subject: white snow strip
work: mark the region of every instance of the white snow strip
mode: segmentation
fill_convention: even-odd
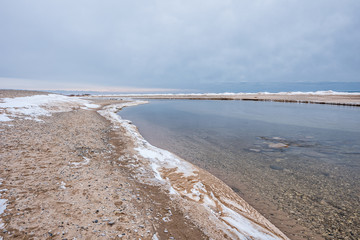
[[[149,94],[119,94],[99,95],[95,95],[92,97],[118,97],[116,96],[125,97],[136,97],[157,96],[175,96],[179,97],[196,96],[225,96],[248,95],[261,94],[265,95],[269,94],[274,95],[360,95],[360,92],[340,92],[329,90],[325,91],[313,91],[305,92],[297,91],[291,92],[293,91],[287,92],[251,92],[253,93],[241,92],[236,93],[234,92],[212,93],[171,93],[165,94],[161,93]]]
[[[6,205],[7,199],[1,199],[1,194],[2,196],[1,192],[5,191],[8,189],[3,189],[1,190],[0,191],[0,216],[1,218],[1,216],[4,212],[6,208],[7,204]],[[0,229],[3,229],[4,225],[4,223],[2,223],[2,219],[0,218]],[[0,185],[2,185],[2,183],[3,179],[0,179]]]
[[[50,116],[54,112],[59,112],[70,111],[74,108],[79,107],[77,108],[87,109],[100,107],[98,105],[92,104],[87,100],[82,99],[77,97],[71,97],[55,94],[50,94],[48,95],[37,95],[25,97],[11,98],[3,98],[0,104],[0,121],[12,121],[9,117],[13,118],[17,117],[23,119],[30,119],[39,121],[38,117],[43,116]]]
[[[359,95],[360,93],[358,92],[350,92],[352,93],[346,92],[338,92],[330,90],[326,91],[322,91],[308,92],[294,91],[296,92],[280,92],[276,93],[262,92],[259,94],[269,94],[286,95]]]
[[[169,189],[169,194],[174,195],[179,195],[179,194],[171,185]]]
[[[108,118],[114,122],[120,123],[123,128],[125,128],[128,134],[134,141],[137,145],[134,149],[144,158],[151,160],[151,167],[153,168],[155,176],[158,180],[162,180],[160,172],[159,174],[159,169],[163,167],[170,168],[176,168],[178,172],[184,173],[184,176],[189,176],[194,175],[194,171],[197,171],[189,163],[179,159],[177,156],[167,151],[153,146],[144,139],[138,132],[136,127],[130,121],[121,119],[121,117],[115,113],[125,107],[126,107],[149,103],[146,101],[132,101],[134,102],[129,102],[115,105],[111,105],[104,110],[99,111],[99,113]]]
[[[195,175],[193,172],[197,170],[191,166],[188,162],[182,161],[175,155],[165,150],[158,148],[155,147],[151,145],[147,142],[145,143],[143,138],[142,140],[143,146],[137,147],[135,149],[141,156],[147,159],[151,160],[152,165],[154,172],[158,173],[159,168],[160,168],[164,167],[168,169],[174,168],[178,169],[175,171],[181,173],[186,177],[193,175]]]
[[[0,199],[0,214],[1,214],[5,211],[6,207],[6,204],[7,200],[5,199]]]
[[[190,199],[203,205],[205,209],[209,212],[211,217],[217,226],[234,238],[243,239],[288,239],[283,235],[275,227],[258,213],[252,213],[244,207],[238,205],[227,199],[225,201],[222,196],[221,199],[216,198],[212,192],[208,192],[205,186],[198,178],[198,170],[191,164],[171,153],[165,150],[153,146],[142,137],[135,126],[130,121],[122,119],[116,112],[125,107],[148,103],[144,101],[134,101],[131,102],[107,106],[102,110],[98,111],[101,115],[113,122],[116,128],[120,126],[125,129],[125,134],[131,138],[135,145],[134,150],[144,159],[148,160],[151,168],[153,172],[152,177],[155,182],[159,182],[168,189],[171,195],[185,196]],[[190,191],[177,187],[163,174],[165,170],[178,173],[181,176],[189,179],[188,183],[191,187]],[[281,238],[258,223],[256,219],[263,219],[263,223],[275,232],[281,235]],[[223,202],[235,209],[235,211],[224,205]],[[220,205],[222,212],[216,212]],[[157,235],[153,235],[153,239],[157,239]],[[247,217],[255,219],[253,221],[249,220]]]
[[[240,214],[239,214],[231,209],[226,207],[225,205],[221,205],[223,210],[221,219],[228,223],[227,225],[232,227],[232,229],[240,239],[247,239],[248,236],[250,236],[254,239],[259,239],[274,240],[279,239],[277,236],[271,235],[266,232],[262,230],[257,226],[246,218]]]

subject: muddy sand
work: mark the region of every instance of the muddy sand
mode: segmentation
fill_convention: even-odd
[[[249,205],[221,181],[208,173],[166,151],[153,147],[142,138],[133,124],[118,118],[115,112],[123,107],[141,103],[126,102],[121,100],[94,99],[90,102],[86,100],[38,92],[10,91],[0,91],[0,164],[0,239],[147,239],[288,239],[285,235]]]

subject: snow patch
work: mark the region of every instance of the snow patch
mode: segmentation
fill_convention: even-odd
[[[186,196],[194,201],[199,202],[204,196],[208,196],[207,195],[202,193],[207,193],[207,192],[202,182],[199,181],[194,184],[193,185],[190,191],[190,193],[185,190],[186,191],[179,191],[182,195]]]
[[[44,116],[50,116],[52,112],[57,112],[70,111],[74,108],[79,107],[77,108],[87,109],[100,107],[98,105],[92,104],[87,100],[82,99],[77,97],[71,97],[55,94],[49,94],[47,95],[37,95],[25,97],[11,98],[3,98],[0,104],[0,121],[12,121],[9,117],[14,118],[18,117],[22,119],[29,119],[33,120],[42,121],[37,117]]]
[[[174,195],[179,195],[179,194],[171,185],[169,188],[169,194]]]
[[[76,166],[84,165],[88,165],[90,163],[90,159],[86,157],[82,156],[84,160],[85,161],[79,162],[69,162],[69,164]]]
[[[0,199],[0,214],[1,214],[5,211],[6,207],[6,204],[7,200],[5,199]]]
[[[256,225],[240,214],[237,213],[224,205],[221,206],[223,210],[221,215],[222,215],[221,219],[225,222],[226,222],[229,227],[230,225],[232,229],[240,239],[247,239],[248,235],[255,239],[274,240],[279,239],[279,237],[272,235],[271,235],[264,231],[260,229],[260,227]]]
[[[1,196],[2,195],[1,192],[6,191],[7,191],[7,189],[4,189],[0,190],[0,216],[3,214],[6,208],[7,204],[6,205],[7,199],[2,199]],[[4,223],[2,223],[2,219],[0,218],[0,229],[3,229],[4,225]],[[2,185],[2,183],[3,179],[0,179],[0,185]]]
[[[152,240],[159,240],[157,233],[156,233],[152,236]]]
[[[4,114],[0,114],[0,122],[11,121],[13,120],[6,115],[8,114],[2,113]]]
[[[66,189],[66,183],[62,181],[60,185],[61,190],[62,189]]]
[[[176,169],[176,172],[181,173],[186,177],[194,176],[196,169],[192,167],[192,165],[184,161],[182,161],[175,155],[165,150],[157,148],[151,145],[143,139],[142,140],[143,146],[137,147],[135,149],[142,157],[151,160],[151,165],[154,171],[158,176],[159,172],[159,169],[163,167],[169,169]],[[163,179],[158,179],[161,180]]]
[[[195,96],[193,97],[202,96],[226,96],[247,95],[261,94],[265,95],[269,94],[274,95],[360,95],[360,92],[340,92],[329,90],[325,91],[315,91],[303,92],[299,91],[289,92],[240,92],[236,93],[234,92],[212,93],[171,93],[165,94],[161,93],[149,94],[120,94],[100,95],[96,95],[93,97],[145,97],[149,96],[152,97],[165,96],[188,97]]]
[[[350,92],[338,92],[330,90],[326,91],[322,91],[308,92],[294,91],[296,92],[282,92],[274,93],[264,92],[260,92],[260,94],[268,94],[285,95],[359,95],[360,93],[356,92],[348,93]]]

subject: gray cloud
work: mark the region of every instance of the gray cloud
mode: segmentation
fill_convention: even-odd
[[[36,79],[57,82],[112,86],[123,86],[165,88],[200,88],[205,85],[244,82],[269,82],[273,81],[288,82],[307,81],[311,82],[328,81],[359,82],[360,67],[360,23],[359,18],[360,2],[355,0],[287,1],[283,0],[251,1],[212,0],[172,1],[120,1],[116,0],[100,1],[89,0],[79,1],[60,0],[56,1],[12,1],[0,0],[0,77],[7,78]]]

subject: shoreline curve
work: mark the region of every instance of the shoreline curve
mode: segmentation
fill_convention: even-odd
[[[115,129],[122,128],[132,141],[134,148],[134,154],[132,157],[138,159],[141,166],[135,166],[143,171],[138,172],[136,178],[144,183],[159,186],[170,195],[171,199],[179,205],[184,213],[190,217],[209,237],[216,239],[220,239],[224,236],[228,236],[232,239],[289,239],[276,227],[240,197],[233,190],[220,180],[214,176],[170,152],[153,146],[144,139],[135,126],[130,121],[122,119],[117,113],[123,108],[148,103],[145,101],[133,101],[124,103],[109,105],[98,111],[102,116],[111,121]],[[188,210],[190,209],[196,209],[196,213]]]

